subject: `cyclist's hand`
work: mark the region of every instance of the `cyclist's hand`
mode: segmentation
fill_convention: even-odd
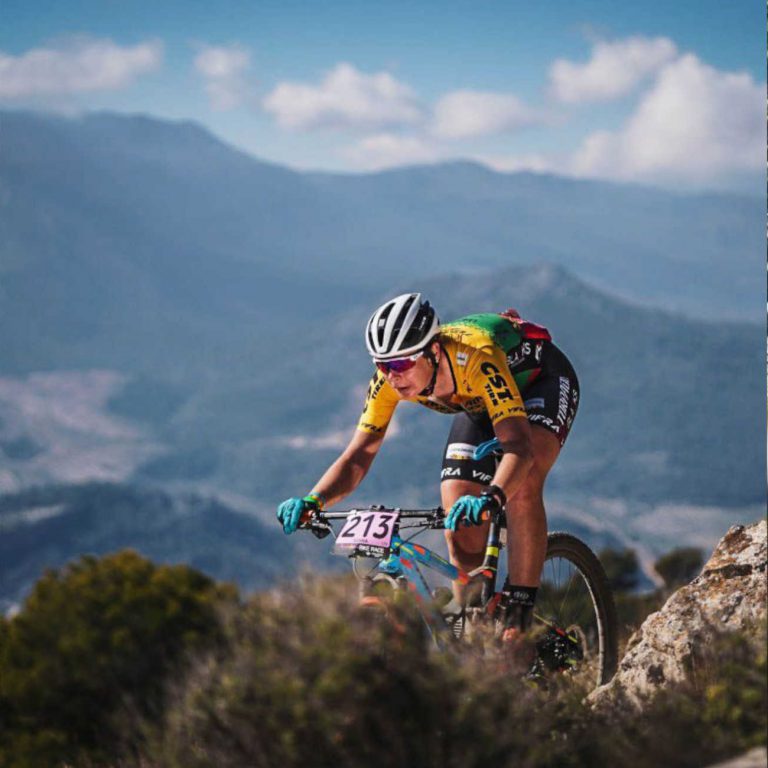
[[[483,512],[491,510],[493,500],[486,496],[478,496],[466,495],[461,497],[453,504],[446,517],[444,527],[454,532],[462,521],[464,525],[480,525],[483,521]]]
[[[303,498],[291,498],[284,501],[278,506],[277,513],[277,519],[282,525],[285,534],[291,534],[296,531],[305,512],[319,508],[317,502],[313,499],[307,497]]]

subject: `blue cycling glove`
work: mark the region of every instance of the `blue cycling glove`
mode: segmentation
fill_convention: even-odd
[[[277,513],[277,519],[282,525],[285,534],[291,534],[296,531],[305,512],[320,508],[319,499],[311,494],[303,498],[291,498],[284,501],[278,506]]]
[[[449,530],[455,531],[461,522],[466,526],[473,525],[480,525],[483,521],[483,512],[495,513],[506,504],[506,497],[498,486],[491,486],[480,496],[466,495],[461,497],[453,504],[446,517],[444,527]]]
[[[482,521],[482,513],[487,507],[489,498],[469,495],[466,495],[459,498],[452,506],[446,517],[444,525],[446,529],[455,531],[461,521],[466,525],[479,525]]]

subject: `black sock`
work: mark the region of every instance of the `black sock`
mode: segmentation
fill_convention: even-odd
[[[535,603],[538,587],[523,586],[517,585],[511,585],[506,579],[502,591],[502,600],[511,603],[515,603],[529,607],[533,607]]]
[[[512,585],[505,581],[501,594],[499,619],[503,622],[505,628],[514,628],[524,632],[530,628],[533,618],[533,611],[538,587]]]

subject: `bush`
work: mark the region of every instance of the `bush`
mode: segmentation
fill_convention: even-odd
[[[49,571],[38,581],[20,613],[0,628],[0,715],[0,749],[6,755],[5,767],[53,766],[66,762],[77,764],[117,754],[121,743],[136,741],[141,718],[160,717],[163,710],[163,686],[169,674],[178,673],[187,654],[221,644],[223,633],[216,606],[236,599],[236,592],[185,566],[157,566],[129,550],[103,558],[85,557],[59,571]]]
[[[449,766],[527,764],[518,759],[528,749],[541,749],[551,742],[551,718],[546,715],[546,696],[516,677],[499,681],[498,671],[469,654],[436,653],[427,638],[422,622],[407,603],[394,606],[389,621],[357,606],[352,585],[340,586],[338,582],[316,582],[301,591],[281,591],[253,598],[234,630],[235,637],[228,656],[201,660],[180,691],[147,759],[150,765],[223,768],[292,766]],[[562,702],[553,700],[552,707],[562,708]]]
[[[702,568],[704,557],[703,552],[700,548],[690,547],[683,547],[675,549],[659,558],[653,567],[664,580],[668,589],[674,589],[690,582],[698,575]]]
[[[620,702],[608,711],[593,712],[583,699],[588,689],[584,681],[566,675],[551,682],[547,690],[537,688],[466,647],[438,654],[426,640],[419,618],[405,604],[394,607],[394,621],[379,621],[355,605],[354,593],[334,583],[317,581],[301,590],[271,592],[254,598],[232,628],[232,641],[227,653],[201,659],[180,687],[144,758],[143,768],[199,768],[364,766],[371,768],[410,765],[468,768],[486,766],[533,768],[603,765],[651,768],[658,766],[699,766],[763,740],[765,653],[755,668],[755,645],[730,637],[715,646],[695,683],[671,689],[647,705],[643,714]]]
[[[17,618],[0,621],[0,761],[3,768],[73,765],[149,768],[291,768],[423,766],[427,768],[534,768],[702,766],[765,742],[766,692],[765,631],[758,640],[729,635],[696,651],[689,683],[668,688],[639,711],[624,700],[594,712],[584,700],[589,686],[579,675],[559,675],[540,688],[511,672],[506,656],[483,655],[479,646],[462,645],[443,653],[436,652],[407,596],[383,614],[358,607],[353,580],[313,578],[300,586],[258,594],[241,606],[233,591],[188,568],[157,567],[129,551],[99,560],[88,558],[42,578]]]
[[[605,571],[611,588],[616,592],[628,592],[636,589],[639,581],[640,569],[636,553],[632,548],[621,549],[605,548],[600,551],[598,556]]]

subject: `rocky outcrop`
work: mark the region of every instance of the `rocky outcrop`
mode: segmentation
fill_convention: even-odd
[[[766,768],[768,765],[768,753],[765,747],[758,747],[753,749],[741,756],[725,762],[718,763],[709,768]]]
[[[622,692],[628,701],[638,706],[655,692],[669,683],[687,680],[695,673],[697,661],[703,656],[708,644],[723,631],[751,630],[760,626],[766,617],[768,550],[766,520],[751,525],[732,527],[720,542],[699,576],[695,580],[672,595],[660,611],[651,614],[630,639],[625,655],[613,680],[592,693],[590,700],[596,705],[612,701],[617,693]]]

